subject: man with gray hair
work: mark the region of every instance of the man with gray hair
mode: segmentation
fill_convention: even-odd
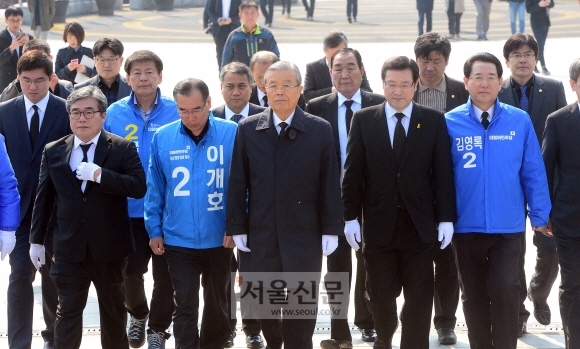
[[[302,89],[300,72],[294,64],[286,61],[280,61],[270,66],[265,75],[264,80],[270,107],[263,112],[249,117],[239,124],[231,164],[231,172],[237,175],[229,178],[227,204],[227,235],[232,236],[241,255],[243,272],[258,273],[282,273],[286,276],[308,273],[320,276],[323,255],[328,255],[336,249],[343,225],[339,181],[339,172],[331,126],[327,121],[304,112],[297,105]],[[316,322],[316,314],[289,318],[285,316],[279,331],[280,317],[259,313],[263,332],[269,348],[301,349],[313,348],[312,338]],[[317,298],[317,291],[313,290],[311,297]]]
[[[580,223],[579,207],[580,198],[577,184],[580,179],[580,172],[577,161],[580,157],[577,136],[580,131],[580,57],[571,64],[569,71],[571,88],[577,96],[577,100],[571,104],[549,115],[546,122],[545,131],[543,135],[542,152],[547,174],[550,193],[553,205],[546,235],[554,238],[561,272],[560,297],[559,296],[560,312],[563,325],[566,348],[580,348],[580,315],[577,310],[580,306],[580,283],[578,277],[580,273],[580,265],[577,261],[580,257],[580,231],[578,227]]]
[[[31,261],[36,268],[40,268],[42,262],[34,252],[42,249],[53,212],[58,206],[58,229],[54,229],[52,267],[50,275],[57,289],[59,303],[54,331],[54,348],[79,348],[82,340],[82,318],[91,281],[96,288],[100,310],[101,344],[104,348],[130,348],[125,329],[127,318],[124,302],[123,277],[127,257],[134,251],[134,245],[127,205],[127,197],[140,198],[146,194],[145,175],[134,143],[102,129],[106,116],[107,99],[97,87],[90,86],[72,92],[67,101],[66,106],[73,134],[48,144],[43,153],[30,233]]]

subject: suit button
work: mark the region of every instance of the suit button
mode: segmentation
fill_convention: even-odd
[[[342,223],[342,220],[341,219],[337,219],[337,223]]]
[[[399,173],[398,172],[397,177],[401,177],[401,174]]]
[[[82,221],[80,222],[83,222],[84,224],[85,220],[84,218],[80,220]]]
[[[230,218],[230,222],[233,223],[234,222],[234,218]]]
[[[86,198],[83,198],[83,202],[86,202]]]
[[[394,200],[397,201],[398,199],[397,195],[396,197],[395,195]]]

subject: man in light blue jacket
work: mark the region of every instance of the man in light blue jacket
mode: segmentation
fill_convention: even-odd
[[[546,175],[540,150],[532,123],[527,113],[519,109],[499,102],[497,98],[502,82],[502,63],[494,56],[488,53],[478,53],[469,58],[464,66],[464,84],[470,95],[468,102],[446,114],[447,125],[452,148],[458,216],[453,239],[453,247],[462,283],[463,306],[467,324],[470,344],[472,348],[492,348],[515,349],[517,345],[519,298],[518,260],[521,248],[521,234],[525,234],[525,200],[528,204],[528,214],[533,230],[545,231],[551,207]]]
[[[145,225],[150,237],[150,246],[155,254],[166,256],[174,291],[175,312],[173,317],[176,348],[222,348],[230,333],[227,303],[227,286],[230,276],[233,239],[225,236],[226,223],[225,219],[226,195],[231,157],[237,126],[235,122],[215,118],[211,112],[211,100],[208,87],[203,81],[196,79],[186,79],[176,85],[173,94],[181,120],[176,121],[160,128],[153,136],[147,182],[147,193],[145,197]],[[204,308],[201,323],[201,334],[197,331],[200,281],[202,276],[204,291]]]
[[[4,141],[4,137],[0,133],[0,242],[1,260],[11,253],[15,246],[16,242],[16,238],[15,233],[20,223],[20,198],[17,186],[17,181],[9,159]]]

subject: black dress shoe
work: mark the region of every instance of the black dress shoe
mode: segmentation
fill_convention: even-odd
[[[44,342],[44,344],[43,349],[54,349],[54,342]]]
[[[535,318],[540,324],[545,325],[549,325],[551,322],[551,312],[549,307],[547,303],[540,305],[535,302],[534,303],[534,311],[533,313]]]
[[[330,339],[326,340],[322,340],[320,343],[320,347],[323,349],[352,349],[353,347],[352,343],[351,341],[335,339]]]
[[[234,345],[234,339],[236,336],[236,332],[234,331],[235,332],[231,332],[223,346],[225,348],[232,348]]]
[[[363,342],[374,342],[376,338],[376,333],[374,329],[363,329],[359,328],[359,329],[361,333],[362,334],[361,339]]]
[[[247,348],[253,349],[257,349],[265,347],[264,346],[264,342],[260,334],[256,335],[248,335],[246,338],[246,342]]]
[[[449,345],[456,344],[457,340],[456,334],[455,334],[453,329],[447,328],[441,328],[437,330],[438,335],[438,339],[441,345]]]
[[[392,349],[392,344],[391,346],[392,338],[393,337],[391,337],[388,343],[379,339],[376,339],[374,342],[373,349]]]
[[[527,322],[522,322],[524,323],[518,324],[518,338],[522,337],[526,332],[527,334]]]

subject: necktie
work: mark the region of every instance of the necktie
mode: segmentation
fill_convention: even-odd
[[[393,149],[395,156],[397,166],[400,166],[402,158],[404,146],[405,145],[406,135],[405,130],[402,124],[402,119],[405,115],[402,113],[396,113],[395,115],[397,119],[397,123],[395,129],[393,143]]]
[[[239,114],[236,114],[231,117],[231,121],[233,121],[237,123],[239,123],[239,122],[243,117],[243,116]]]
[[[34,113],[31,119],[30,128],[30,138],[33,151],[34,150],[36,145],[37,140],[39,135],[39,119],[38,106],[34,105],[33,104]]]
[[[481,116],[482,118],[481,122],[485,129],[487,130],[488,127],[490,123],[489,119],[488,121],[489,113],[487,112],[483,112]]]
[[[520,105],[520,109],[524,110],[524,111],[528,112],[529,102],[529,100],[527,94],[526,95],[527,86],[520,86],[521,94]]]
[[[279,134],[279,138],[281,138],[284,133],[286,128],[289,125],[285,122],[281,122],[280,124],[279,122],[279,125],[281,129]]]
[[[92,143],[87,143],[89,144],[80,144],[80,146],[83,152],[83,155],[82,162],[88,162],[88,156],[87,156],[89,148],[91,147]]]
[[[346,124],[347,136],[349,132],[350,131],[350,127],[353,115],[353,111],[352,111],[351,107],[354,101],[351,100],[347,100],[343,102],[343,104],[346,108],[345,118]]]
[[[263,107],[264,106],[265,107],[269,107],[267,95],[264,95],[262,99],[264,103]]]

